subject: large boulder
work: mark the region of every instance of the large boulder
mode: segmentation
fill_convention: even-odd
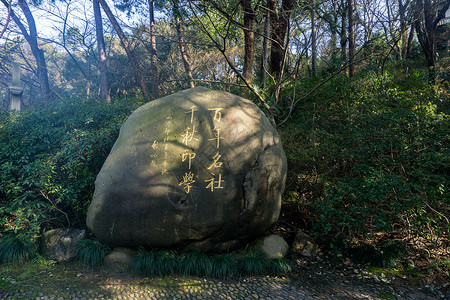
[[[259,236],[278,219],[287,169],[286,158],[282,148],[279,135],[259,108],[250,101],[228,93],[199,87],[180,92],[148,103],[132,113],[122,127],[118,138],[96,179],[94,196],[87,215],[87,226],[101,242],[113,246],[136,246],[174,248],[189,250],[218,251],[233,249]]]

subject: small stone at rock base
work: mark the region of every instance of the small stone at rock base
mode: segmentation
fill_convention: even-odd
[[[114,248],[108,255],[107,254],[104,260],[104,265],[106,268],[123,269],[127,267],[131,262],[135,253],[132,249],[121,247],[116,247],[118,248]]]
[[[76,255],[77,247],[78,242],[85,237],[85,230],[73,229],[69,229],[57,228],[59,229],[54,229],[44,232],[43,239],[43,251],[46,256],[59,262],[66,262],[74,259]]]
[[[262,253],[266,258],[271,259],[280,259],[284,257],[288,251],[289,247],[285,240],[281,237],[276,235],[269,235],[255,242],[253,246],[253,249]]]
[[[296,235],[292,244],[292,250],[295,252],[304,256],[311,257],[316,256],[318,250],[317,246],[314,241],[311,237],[300,230]]]

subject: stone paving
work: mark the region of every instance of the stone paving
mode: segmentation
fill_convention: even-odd
[[[35,268],[26,268],[12,273],[0,270],[0,299],[60,300],[69,299],[75,300],[90,299],[268,299],[282,300],[287,299],[398,299],[416,300],[450,299],[450,292],[448,284],[436,287],[430,286],[421,287],[406,279],[399,278],[391,279],[366,276],[368,272],[334,266],[324,263],[319,265],[308,263],[303,266],[299,266],[289,277],[256,277],[227,280],[169,276],[164,278],[154,277],[145,278],[131,274],[123,270],[100,269],[95,271],[86,269],[73,264],[55,266],[49,269]]]
[[[355,278],[342,280],[338,280],[330,273],[331,278],[325,274],[323,278],[315,278],[310,280],[269,277],[224,281],[210,279],[188,278],[160,278],[116,279],[112,278],[84,286],[72,285],[67,280],[65,285],[58,282],[53,285],[27,289],[23,286],[20,290],[12,291],[0,290],[0,299],[42,299],[47,300],[54,299],[58,300],[69,299],[75,300],[90,299],[269,299],[363,299],[408,299],[412,300],[433,299],[446,299],[444,295],[429,291],[425,291],[410,287],[399,288],[387,284],[371,282],[364,282]]]

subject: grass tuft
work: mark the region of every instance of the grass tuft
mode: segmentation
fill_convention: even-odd
[[[138,253],[134,258],[131,264],[131,271],[141,274],[145,276],[159,276],[161,277],[171,275],[175,273],[176,263],[176,254],[172,251],[163,251],[151,252],[140,249]]]
[[[204,253],[200,251],[194,251],[190,252],[182,253],[178,258],[178,274],[185,276],[210,276],[212,273],[213,265],[211,260],[209,256]]]
[[[284,259],[271,259],[269,262],[270,268],[273,275],[277,275],[286,274],[291,272],[293,268],[293,264],[291,261]]]
[[[211,257],[212,265],[212,271],[211,276],[215,278],[233,278],[238,272],[237,267],[236,269],[237,263],[237,262],[235,258],[232,254],[217,254]]]
[[[176,274],[183,276],[196,276],[217,278],[224,279],[249,276],[263,276],[272,274],[276,275],[288,273],[292,271],[293,265],[290,261],[283,259],[277,259],[269,260],[255,252],[250,252],[242,255],[226,254],[220,254],[208,255],[200,251],[185,252],[177,256],[175,252],[171,251],[145,251],[142,247],[133,260],[130,267],[132,272],[146,276],[159,276],[161,277]]]
[[[98,267],[102,265],[105,257],[110,251],[110,248],[107,246],[102,244],[96,240],[84,239],[79,241],[78,245],[77,254],[77,259],[84,264],[93,268]]]
[[[36,246],[33,240],[25,237],[8,235],[0,238],[0,263],[21,263],[28,260],[32,258],[36,251]]]
[[[250,251],[246,255],[241,257],[238,262],[238,269],[241,276],[256,276],[267,275],[270,271],[270,267],[269,260],[265,258],[257,252]]]

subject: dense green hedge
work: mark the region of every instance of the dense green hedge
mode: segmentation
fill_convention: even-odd
[[[0,116],[0,233],[4,235],[10,233],[17,235],[24,235],[32,239],[36,237],[46,228],[65,226],[84,227],[85,215],[93,191],[95,176],[100,169],[116,138],[121,124],[137,104],[122,100],[118,100],[110,105],[101,102],[87,101],[57,102],[47,106],[39,106],[11,115],[4,113]]]

